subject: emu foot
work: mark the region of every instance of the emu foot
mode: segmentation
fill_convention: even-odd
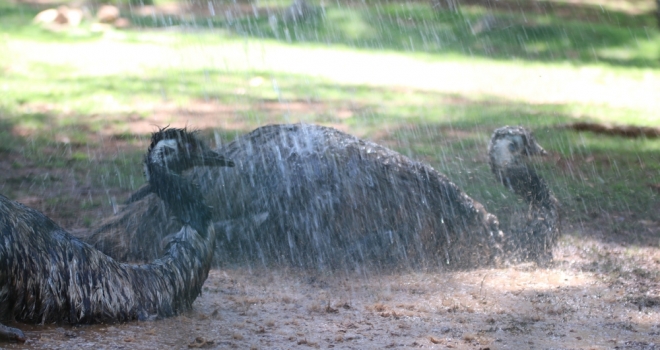
[[[22,331],[16,328],[9,327],[4,325],[0,323],[0,340],[5,340],[21,342],[21,343],[26,341],[26,339],[27,339]]]

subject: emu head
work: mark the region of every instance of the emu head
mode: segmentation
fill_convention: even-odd
[[[197,138],[197,134],[186,129],[170,128],[166,127],[152,134],[151,141],[145,160],[145,174],[148,180],[153,176],[155,172],[163,172],[171,174],[180,175],[182,172],[195,166],[225,166],[234,167],[234,162],[211,150],[207,145]]]
[[[523,166],[526,157],[536,155],[546,155],[547,153],[536,141],[534,137],[530,131],[520,126],[505,126],[494,131],[488,149],[491,168],[495,174],[503,169],[518,166]]]

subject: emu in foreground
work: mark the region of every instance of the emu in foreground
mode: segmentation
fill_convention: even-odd
[[[527,156],[545,153],[531,134],[522,127],[507,127],[495,130],[489,148],[491,166],[499,181],[524,197],[531,207],[527,226],[516,232],[501,233],[498,220],[447,178],[427,164],[414,161],[390,149],[323,126],[297,124],[263,126],[222,147],[222,152],[235,161],[240,172],[197,169],[193,176],[205,191],[205,199],[213,208],[213,217],[228,235],[218,237],[218,259],[222,262],[288,263],[296,266],[360,268],[371,266],[412,266],[465,268],[494,263],[509,255],[516,259],[548,260],[557,234],[557,217],[556,202],[547,186],[525,162]],[[161,226],[171,231],[175,224],[158,207],[158,200],[152,194],[140,199],[149,190],[147,186],[134,197],[123,212],[97,229],[90,238],[91,243],[109,254],[135,260],[150,259],[158,250],[139,250],[134,247],[157,247],[162,238],[151,228]],[[138,220],[136,212],[147,215]]]
[[[233,163],[207,147],[194,134],[182,129],[163,129],[153,134],[145,161],[145,172],[152,192],[159,196],[182,223],[180,230],[166,249],[163,256],[149,264],[135,265],[119,263],[91,246],[73,237],[40,212],[0,196],[0,319],[34,323],[56,322],[79,323],[107,322],[170,316],[189,308],[200,292],[210,269],[216,238],[211,220],[212,214],[209,207],[202,202],[202,196],[198,188],[181,175],[182,170],[195,166],[233,166]],[[0,338],[24,341],[26,336],[19,330],[0,324]]]

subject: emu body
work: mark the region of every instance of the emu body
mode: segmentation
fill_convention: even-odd
[[[237,172],[229,172],[220,168],[211,170],[197,169],[192,176],[205,190],[205,201],[213,207],[213,218],[226,234],[218,236],[217,258],[221,262],[289,263],[297,266],[361,268],[367,266],[437,266],[463,268],[496,263],[507,253],[522,251],[518,256],[533,259],[551,255],[552,237],[556,220],[546,220],[551,232],[540,232],[539,217],[554,218],[546,212],[538,212],[528,227],[534,234],[526,232],[502,233],[497,219],[446,177],[427,164],[415,161],[383,146],[323,126],[297,124],[263,126],[222,147],[221,151],[236,162]],[[163,211],[153,210],[155,198],[134,196],[124,211],[95,231],[90,240],[101,250],[130,259],[149,259],[156,251],[142,251],[127,255],[125,247],[156,246],[160,239],[150,227],[175,226]],[[539,153],[540,148],[530,133],[522,128],[503,128],[497,130],[511,130],[511,134],[495,131],[492,141],[505,148],[492,146],[488,151],[496,162],[493,172],[510,169],[525,169],[524,157]],[[508,183],[518,188],[525,188],[534,176],[499,176],[517,181]],[[145,218],[136,226],[133,212],[148,207],[153,216]],[[521,242],[518,235],[529,237],[529,242],[540,239],[547,243],[543,248]],[[526,196],[527,190],[521,190],[524,199],[538,208],[536,196]],[[551,194],[544,182],[531,189]],[[520,144],[521,148],[509,149],[511,143]],[[123,237],[123,245],[117,245],[118,237]],[[530,168],[527,173],[539,177]]]
[[[200,143],[184,130],[166,129],[154,134],[146,161],[154,192],[158,194],[175,215],[185,221],[160,258],[148,264],[135,265],[118,262],[89,245],[70,235],[42,213],[0,195],[0,318],[33,323],[59,322],[74,323],[110,322],[171,316],[189,308],[199,294],[210,269],[216,239],[208,207],[202,203],[199,190],[166,165],[171,159],[160,159],[153,157],[164,137],[184,143]],[[232,165],[214,152],[193,149],[190,153],[179,152],[171,157],[195,158],[191,165]],[[0,325],[0,336],[21,341],[26,339],[20,331]]]
[[[230,232],[218,244],[228,252],[223,255],[238,262],[245,257],[258,261],[271,261],[302,266],[356,269],[390,267],[447,267],[456,268],[491,264],[498,258],[500,235],[497,219],[446,177],[427,164],[415,161],[388,148],[327,127],[312,125],[298,124],[294,125],[276,125],[261,127],[222,148],[228,157],[237,157],[237,167],[248,176],[238,177],[223,171],[198,171],[195,178],[204,188],[212,188],[206,199],[224,215],[220,219],[250,218],[260,213],[268,213],[267,219],[241,232]],[[235,189],[220,194],[219,188]]]
[[[552,249],[556,242],[559,235],[559,203],[546,183],[530,165],[526,164],[526,157],[536,155],[547,155],[546,151],[536,142],[532,134],[527,130],[521,127],[503,127],[494,131],[488,149],[490,167],[497,180],[508,189],[524,199],[529,205],[527,216],[527,221],[524,226],[512,229],[509,233],[510,238],[506,243],[505,250],[520,260],[534,260],[540,263],[545,263],[552,259]]]

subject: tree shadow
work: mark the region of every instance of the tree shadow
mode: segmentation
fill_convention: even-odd
[[[150,28],[175,26],[181,29],[194,31],[220,29],[245,37],[272,39],[293,44],[307,43],[344,46],[377,51],[398,51],[431,54],[451,54],[507,60],[515,59],[541,62],[606,63],[614,66],[635,67],[660,67],[660,45],[657,37],[654,13],[650,10],[640,13],[606,10],[596,5],[501,1],[470,1],[463,3],[459,10],[439,9],[432,11],[427,1],[408,2],[389,1],[384,3],[363,3],[353,2],[337,6],[317,7],[315,13],[299,21],[284,21],[284,8],[268,8],[257,11],[245,6],[228,7],[223,13],[207,16],[203,13],[180,15],[144,16],[133,13],[132,20],[137,26]]]
[[[428,1],[347,2],[337,6],[333,4],[323,7],[317,6],[313,13],[302,19],[285,21],[285,7],[256,7],[253,3],[211,4],[195,0],[186,6],[180,4],[174,11],[157,7],[126,7],[122,10],[137,28],[173,28],[178,31],[195,33],[224,31],[246,38],[270,39],[291,44],[312,44],[345,46],[373,51],[418,53],[428,55],[453,55],[505,60],[522,60],[534,62],[569,62],[575,64],[604,63],[614,66],[652,68],[660,68],[660,39],[656,29],[657,25],[654,10],[606,10],[597,5],[544,2],[472,0],[462,2],[458,10],[431,7]],[[0,28],[8,32],[41,39],[91,40],[99,37],[99,33],[86,35],[48,32],[30,24],[33,17],[44,6],[27,3],[1,3],[0,8]]]

